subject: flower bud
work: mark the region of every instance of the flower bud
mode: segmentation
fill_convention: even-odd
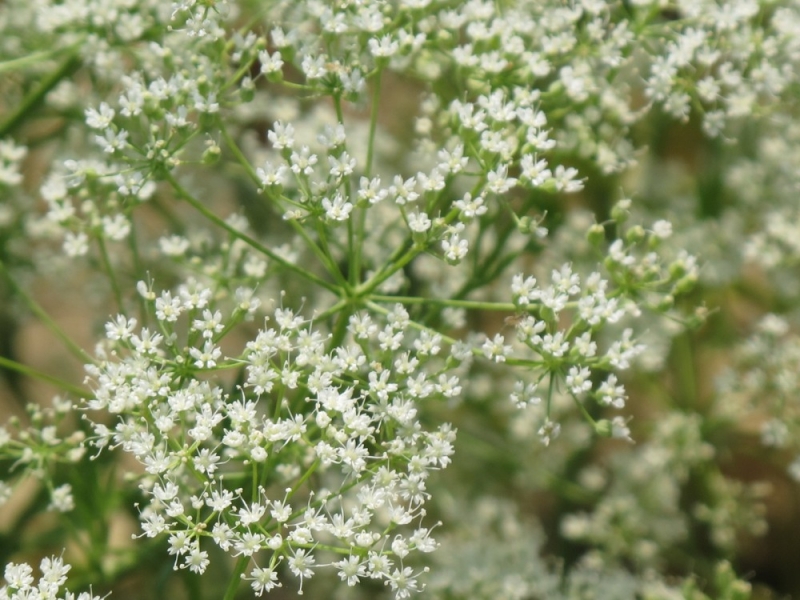
[[[272,71],[266,74],[266,79],[271,83],[278,83],[282,82],[284,78],[283,71],[279,69],[280,70]]]
[[[629,216],[629,211],[631,203],[630,199],[622,199],[612,208],[611,215],[612,219],[619,224],[625,222]]]
[[[630,228],[626,233],[625,238],[629,243],[634,244],[641,242],[644,238],[646,234],[645,230],[641,226],[637,225]]]
[[[674,285],[672,294],[676,295],[686,293],[693,289],[697,282],[697,275],[690,274],[682,278]]]
[[[595,422],[594,425],[595,432],[598,436],[603,437],[612,437],[612,424],[610,420],[606,419],[602,419]]]
[[[672,294],[668,294],[659,301],[657,305],[657,310],[661,312],[665,312],[670,309],[674,306],[675,299]]]
[[[202,164],[207,165],[211,165],[217,162],[221,155],[221,150],[219,146],[214,143],[207,148],[203,153],[201,159]]]
[[[605,230],[603,226],[599,224],[593,224],[589,229],[587,233],[587,239],[591,245],[595,247],[599,247],[605,240]]]
[[[240,86],[240,92],[241,98],[243,102],[250,102],[253,100],[255,93],[255,85],[251,77],[246,77],[241,80]]]

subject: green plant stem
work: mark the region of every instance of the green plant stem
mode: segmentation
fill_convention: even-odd
[[[120,313],[123,309],[123,305],[122,294],[113,267],[112,267],[106,246],[101,233],[97,237],[97,241],[103,266],[109,279],[117,306],[117,309]]]
[[[242,555],[237,561],[228,586],[225,593],[223,600],[232,600],[234,599],[241,580],[241,578],[249,563],[250,557]]]
[[[94,362],[91,356],[87,353],[71,339],[51,317],[22,288],[13,278],[1,260],[0,262],[0,272],[6,279],[14,290],[23,300],[31,312],[35,314],[52,333],[61,340],[65,347],[83,363],[90,363]]]
[[[374,151],[380,100],[382,75],[382,70],[379,70],[375,76],[373,87],[369,134],[365,169],[364,173],[366,177],[370,177],[371,173],[374,156]]]
[[[368,298],[375,302],[381,302],[407,304],[432,304],[470,309],[493,311],[513,312],[522,310],[518,306],[512,303],[489,302],[438,298],[407,296],[398,296],[371,294]]]
[[[328,271],[337,281],[342,288],[346,290],[350,290],[350,285],[337,265],[326,239],[324,226],[322,222],[317,221],[317,234],[320,241],[320,247],[321,251],[317,253],[319,258],[323,263]],[[313,248],[318,248],[300,223],[292,220],[292,224],[294,228]]]
[[[588,411],[585,406],[574,394],[570,394],[575,404],[583,416],[593,427],[597,424],[596,421]]]
[[[555,386],[555,373],[551,372],[549,376],[549,382],[546,401],[546,417],[549,419],[551,412],[552,399]]]
[[[675,346],[673,350],[675,358],[676,371],[678,375],[679,389],[676,395],[679,399],[677,403],[679,407],[686,409],[698,410],[698,400],[697,381],[695,369],[692,340],[690,332],[685,332],[681,335],[676,337],[673,343]]]
[[[211,211],[189,193],[176,179],[171,173],[167,173],[166,178],[178,195],[209,220],[235,237],[240,239],[278,264],[311,282],[338,295],[340,290],[337,286],[324,280],[303,268],[288,261],[251,237],[237,230]]]
[[[52,384],[61,389],[78,397],[90,399],[92,396],[91,392],[56,377],[49,375],[31,367],[12,360],[5,357],[0,356],[0,367],[15,371],[26,376]]]
[[[260,181],[256,172],[245,155],[238,146],[221,120],[219,124],[221,134],[228,148],[234,155],[241,166],[245,170],[252,181],[258,185]]]
[[[350,274],[350,282],[354,287],[361,279],[361,272],[363,257],[363,251],[366,223],[367,206],[359,207],[355,201],[356,208],[354,217],[348,221],[350,249]],[[375,75],[372,92],[371,109],[367,153],[364,175],[367,179],[371,176],[375,150],[375,140],[377,129],[381,89],[381,69]]]
[[[75,72],[82,65],[78,52],[83,42],[82,40],[69,48],[57,51],[61,53],[67,53],[67,56],[57,69],[39,83],[22,101],[14,112],[0,124],[0,138],[6,137],[18,128],[35,108],[43,101],[48,92],[54,88],[60,81]]]
[[[352,311],[352,309],[345,306],[339,314],[328,345],[329,352],[331,352],[342,343],[346,334],[347,328]]]
[[[403,268],[421,253],[426,247],[412,243],[410,247],[404,246],[401,247],[399,256],[393,255],[380,271],[374,275],[371,279],[365,282],[356,289],[356,294],[366,294],[370,293],[388,279],[395,273]],[[403,248],[407,248],[404,253]]]
[[[62,53],[63,49],[53,49],[51,50],[36,52],[20,58],[7,60],[0,62],[0,73],[8,72],[23,69],[35,64],[49,59]]]
[[[352,302],[351,298],[342,298],[330,307],[321,313],[314,316],[315,320],[323,321],[337,313],[343,310],[346,306]]]
[[[299,489],[311,476],[316,470],[320,466],[320,461],[316,460],[308,469],[303,475],[295,484],[287,494],[286,498],[287,502]]]

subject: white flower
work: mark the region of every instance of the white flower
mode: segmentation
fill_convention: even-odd
[[[250,573],[249,577],[245,578],[251,581],[251,587],[257,596],[261,596],[264,592],[268,592],[277,587],[281,587],[281,583],[278,582],[278,576],[276,571],[272,568],[263,568],[255,566]]]
[[[110,125],[115,115],[115,111],[106,103],[102,102],[99,107],[99,110],[90,107],[85,110],[86,123],[90,128],[100,130],[106,130]]]
[[[525,306],[532,302],[534,302],[540,298],[541,294],[540,290],[536,287],[537,281],[534,277],[530,276],[524,279],[522,274],[515,274],[512,279],[511,289],[515,303],[521,306]]]
[[[54,510],[62,513],[72,511],[75,507],[75,501],[72,492],[72,488],[70,484],[64,484],[52,490],[51,497],[51,501],[49,506],[49,510]]]
[[[457,234],[453,234],[446,239],[442,240],[442,250],[444,251],[446,260],[452,264],[456,264],[462,260],[467,255],[469,248],[467,240],[460,238]]]
[[[274,149],[278,150],[287,149],[291,149],[294,143],[294,127],[290,124],[285,124],[279,121],[274,123],[272,130],[268,132],[268,138]]]
[[[590,380],[591,372],[587,367],[580,367],[574,366],[569,369],[565,382],[573,395],[578,396],[590,390],[592,385]]]
[[[617,385],[617,378],[614,374],[610,374],[606,380],[597,388],[597,395],[600,402],[605,405],[610,405],[616,408],[623,408],[625,404],[626,398],[625,388],[621,385]]]
[[[652,228],[653,232],[655,236],[661,239],[668,239],[672,234],[672,224],[668,221],[664,220],[660,220],[653,223]]]
[[[348,586],[353,586],[357,584],[361,578],[366,576],[366,564],[360,560],[358,556],[352,555],[337,562],[331,563],[339,570],[338,574],[341,580],[346,582]]]
[[[159,246],[161,251],[165,256],[174,257],[176,258],[185,255],[190,245],[189,240],[181,236],[172,234],[172,235],[163,237],[159,239]]]
[[[127,238],[130,232],[130,224],[127,218],[122,214],[117,214],[112,216],[108,215],[103,217],[102,220],[103,234],[109,239],[115,241],[121,241]]]
[[[275,166],[271,162],[267,161],[263,167],[256,169],[256,173],[263,187],[282,186],[286,184],[288,180],[288,174],[289,168],[285,165],[279,165]]]
[[[571,167],[566,169],[563,165],[558,165],[555,170],[553,177],[556,189],[567,193],[571,193],[579,191],[583,189],[583,181],[575,179],[578,174],[577,169]]]
[[[492,340],[487,339],[482,346],[482,350],[487,359],[492,359],[497,363],[505,362],[506,358],[511,351],[511,346],[507,345],[504,345],[504,337],[497,333]]]
[[[541,398],[535,395],[537,388],[537,383],[526,383],[522,381],[516,381],[514,385],[514,389],[509,398],[516,408],[523,408],[529,405],[535,405],[541,403]]]
[[[300,548],[295,550],[293,555],[287,560],[290,569],[293,574],[300,578],[300,586],[299,593],[302,594],[302,587],[304,578],[311,578],[314,574],[313,567],[315,567],[315,560],[314,556],[308,553],[305,549]]]
[[[497,194],[504,194],[513,187],[517,183],[517,179],[508,176],[508,165],[502,164],[494,170],[487,173],[487,182],[486,186],[488,191]]]
[[[401,569],[396,569],[388,578],[388,583],[395,594],[395,598],[402,600],[410,597],[412,593],[418,592],[419,588],[416,576],[410,566]]]
[[[284,64],[280,52],[275,52],[271,55],[265,50],[260,50],[258,56],[258,58],[261,65],[261,74],[268,74],[280,72]]]
[[[420,211],[416,212],[408,213],[408,225],[410,230],[417,233],[423,233],[429,230],[432,224],[431,220],[426,213]]]
[[[88,241],[88,236],[83,232],[74,233],[72,232],[66,232],[63,248],[66,255],[72,257],[85,256],[88,252],[89,248]]]
[[[199,549],[199,544],[195,544],[195,545],[189,554],[184,559],[184,563],[180,566],[183,568],[187,568],[194,573],[200,574],[204,573],[210,562],[208,558],[208,553]]]
[[[333,198],[333,200],[327,197],[323,198],[321,203],[322,207],[325,211],[325,216],[327,220],[338,221],[347,221],[353,208],[352,202],[346,201],[342,195],[337,193]]]
[[[522,177],[530,182],[532,186],[537,187],[541,186],[551,178],[551,173],[547,166],[548,162],[544,159],[538,159],[533,155],[528,154],[522,157],[520,165],[522,170]]]
[[[202,349],[193,347],[189,349],[190,356],[195,359],[194,364],[197,368],[212,368],[216,366],[218,360],[221,355],[221,351],[219,347],[215,346],[211,340],[206,340]]]
[[[544,422],[537,432],[543,445],[548,446],[552,440],[558,437],[561,428],[559,424],[550,420],[549,418],[546,418]]]
[[[387,58],[392,56],[399,50],[399,43],[387,35],[379,39],[371,38],[368,41],[368,45],[372,55],[377,58]]]

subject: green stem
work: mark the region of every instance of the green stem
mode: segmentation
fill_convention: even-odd
[[[332,98],[337,119],[337,123],[344,125],[344,116],[342,106],[341,97],[341,93],[335,93]]]
[[[323,321],[327,319],[333,315],[337,313],[347,306],[351,301],[348,297],[340,300],[320,314],[314,315],[314,319],[319,321]]]
[[[350,252],[350,282],[354,287],[361,280],[362,254],[363,250],[366,224],[366,216],[368,207],[360,207],[356,205],[355,226],[352,218],[348,220],[348,228]],[[381,70],[376,73],[373,89],[367,152],[364,174],[367,179],[371,176],[373,164],[381,88]]]
[[[379,109],[379,104],[381,91],[382,71],[376,73],[373,89],[369,134],[365,170],[365,176],[370,177],[374,155],[375,138],[376,134]]]
[[[307,481],[320,465],[320,461],[316,460],[309,468],[304,474],[295,484],[287,495],[286,500],[290,499],[305,482]]]
[[[588,411],[584,405],[574,394],[570,394],[574,402],[584,417],[593,427],[596,425],[596,421]]]
[[[233,600],[240,583],[242,575],[246,569],[250,559],[250,557],[242,555],[238,560],[236,564],[227,589],[226,590],[223,600]]]
[[[234,228],[207,208],[184,188],[180,184],[171,173],[167,173],[166,178],[178,195],[209,220],[235,237],[243,241],[275,262],[313,283],[338,295],[339,288],[297,265],[293,264],[254,239]]]
[[[334,258],[330,246],[327,242],[327,238],[324,225],[321,221],[317,220],[317,233],[320,243],[317,254],[329,272],[343,289],[349,291],[351,288],[350,284],[345,278]],[[317,246],[310,237],[305,229],[298,222],[292,221],[296,231],[305,239],[316,248]]]
[[[329,352],[332,352],[335,348],[339,346],[345,337],[350,317],[352,314],[352,308],[341,311],[338,316],[328,347]]]
[[[123,303],[122,294],[113,268],[110,261],[106,246],[101,233],[97,237],[97,241],[103,265],[110,282],[117,306],[117,311],[122,312],[123,310]]]
[[[351,246],[351,253],[354,257],[351,269],[351,280],[354,286],[358,284],[361,280],[362,256],[366,225],[366,218],[368,207],[357,207],[356,241]]]
[[[2,261],[0,261],[0,270],[16,293],[20,296],[28,307],[55,336],[59,338],[69,351],[84,363],[90,363],[94,362],[91,356],[88,354],[69,337],[61,328],[17,283],[10,274]]]
[[[403,246],[397,250],[401,253],[397,258],[393,255],[381,271],[377,273],[369,280],[360,285],[355,291],[356,295],[362,295],[370,293],[388,279],[396,272],[404,267],[420,254],[426,248],[412,243],[411,247]],[[403,248],[407,248],[404,253]]]
[[[546,401],[546,417],[549,418],[551,413],[551,408],[552,400],[555,384],[555,373],[551,371],[550,373],[548,389]]]
[[[375,302],[400,303],[403,304],[434,304],[446,306],[480,310],[511,312],[522,310],[518,306],[512,303],[489,302],[464,300],[423,297],[393,296],[389,295],[371,294],[368,298]]]
[[[260,181],[256,172],[245,155],[238,146],[221,120],[219,124],[221,134],[228,148],[234,155],[239,163],[245,170],[252,181],[259,185]]]
[[[680,398],[677,405],[683,408],[689,408],[697,410],[698,399],[697,388],[697,381],[695,370],[691,334],[686,332],[675,338],[674,343],[675,347],[673,351],[675,357],[676,371],[678,374],[679,390],[678,394]]]
[[[293,90],[304,91],[313,91],[313,87],[306,84],[293,82],[282,79],[279,83],[283,86]]]
[[[28,116],[44,99],[48,92],[54,88],[62,79],[68,77],[78,69],[82,63],[78,55],[79,50],[82,45],[83,39],[70,48],[59,51],[69,54],[56,70],[40,82],[22,101],[14,112],[0,124],[0,138],[4,138],[18,128]]]
[[[258,499],[259,492],[258,487],[258,467],[256,461],[252,461],[251,472],[251,483],[252,487],[251,494],[251,503],[256,503]]]
[[[20,58],[8,60],[0,62],[0,73],[2,73],[22,69],[35,64],[49,59],[62,53],[63,49],[55,49],[51,50],[36,52]]]
[[[37,370],[29,366],[25,365],[4,357],[0,356],[0,367],[15,371],[29,377],[50,383],[78,397],[90,399],[92,396],[91,392],[75,385]]]
[[[239,67],[236,73],[231,77],[229,81],[224,84],[220,90],[219,95],[221,96],[223,92],[227,91],[230,88],[238,84],[243,77],[250,72],[252,68],[253,61],[252,59]]]
[[[350,287],[349,283],[345,279],[335,262],[328,246],[325,242],[325,234],[323,226],[319,223],[318,234],[322,245],[317,244],[311,237],[303,226],[297,220],[291,219],[289,222],[295,232],[303,238],[307,245],[317,257],[332,277],[337,280],[340,286],[346,289]]]
[[[356,241],[357,235],[355,229],[354,220],[358,214],[359,221],[365,212],[364,207],[358,207],[357,203],[354,209],[355,213],[347,220],[347,230],[349,254],[348,265],[348,278],[350,286],[356,286],[360,280],[358,272],[360,268],[360,251],[361,245],[360,241]]]

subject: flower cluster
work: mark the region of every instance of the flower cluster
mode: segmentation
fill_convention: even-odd
[[[746,486],[723,475],[714,464],[715,448],[703,439],[701,415],[673,413],[658,424],[651,438],[634,452],[628,451],[616,454],[606,466],[589,465],[579,475],[579,481],[587,493],[587,504],[597,501],[589,510],[569,514],[560,522],[562,532],[567,539],[591,544],[595,548],[589,560],[616,565],[615,560],[624,559],[645,568],[662,563],[669,552],[686,544],[692,527],[702,522],[709,530],[709,541],[726,553],[735,549],[737,536],[744,532],[757,535],[765,530],[762,501],[765,489],[758,485]],[[709,488],[687,514],[681,510],[681,495],[692,476],[700,470],[708,471]]]
[[[38,581],[34,576],[34,570],[29,564],[23,563],[18,564],[8,563],[5,568],[4,575],[6,585],[0,588],[0,597],[4,600],[24,600],[30,598],[50,598],[56,600],[101,600],[100,596],[94,595],[90,592],[82,592],[76,595],[66,590],[62,592],[61,588],[67,582],[67,575],[72,566],[66,564],[61,557],[48,557],[42,559],[39,568],[40,573]]]
[[[0,426],[0,456],[14,463],[8,480],[0,480],[0,507],[9,500],[17,483],[23,480],[26,475],[39,479],[47,485],[50,498],[48,509],[64,513],[74,510],[75,504],[71,483],[54,484],[54,476],[60,465],[78,466],[86,456],[85,435],[81,429],[70,429],[69,417],[73,412],[73,403],[58,396],[52,400],[52,408],[43,408],[34,404],[29,405],[25,421],[19,418],[10,419],[11,431],[5,426]]]
[[[719,403],[720,414],[744,417],[748,420],[756,419],[761,442],[765,447],[792,453],[794,457],[788,466],[788,474],[796,481],[800,481],[800,450],[794,441],[800,420],[796,399],[800,384],[797,374],[797,366],[800,359],[800,341],[786,318],[773,314],[767,314],[758,322],[756,332],[737,348],[733,361],[728,370],[719,377],[717,384],[718,394],[729,400]]]
[[[542,285],[535,277],[517,273],[512,279],[510,291],[519,316],[513,320],[517,343],[528,351],[530,358],[516,354],[510,359],[512,346],[504,346],[501,334],[484,344],[483,350],[487,358],[529,367],[532,372],[526,379],[518,380],[511,395],[512,402],[519,407],[539,405],[546,396],[546,412],[539,433],[544,444],[548,444],[559,432],[560,426],[551,419],[551,401],[555,387],[561,385],[580,407],[590,397],[599,407],[625,408],[627,393],[617,375],[611,373],[598,385],[594,384],[601,372],[628,370],[645,347],[634,338],[632,327],[619,328],[612,342],[607,334],[626,318],[641,317],[643,307],[659,313],[673,309],[675,297],[691,288],[697,280],[697,267],[694,258],[684,253],[670,261],[656,252],[662,240],[671,236],[671,227],[667,221],[657,221],[649,232],[638,226],[633,226],[609,245],[603,267],[607,274],[595,270],[583,278],[567,264],[551,272],[548,285]],[[592,421],[597,432],[602,435],[631,440],[626,418],[618,415],[609,420]],[[599,224],[589,229],[588,239],[595,244],[603,243],[606,231]],[[621,219],[627,206],[627,200],[615,209]],[[542,383],[549,378],[547,389]]]
[[[88,367],[93,395],[86,405],[92,411],[106,410],[118,417],[111,427],[97,420],[91,442],[97,448],[120,447],[142,465],[140,488],[148,500],[140,511],[144,536],[167,535],[176,567],[202,574],[209,565],[208,542],[252,565],[247,578],[258,595],[279,585],[276,568],[284,562],[299,581],[299,590],[320,566],[333,566],[350,586],[365,577],[385,582],[399,599],[418,589],[417,573],[402,562],[411,552],[431,552],[437,544],[421,521],[429,495],[425,486],[430,473],[450,464],[455,432],[446,424],[429,433],[419,424],[417,403],[459,395],[458,377],[442,373],[442,339],[426,334],[408,335],[409,315],[400,305],[388,312],[383,326],[361,312],[349,317],[349,338],[332,347],[330,337],[288,308],[275,309],[272,326],[259,330],[238,357],[223,356],[219,343],[232,318],[215,309],[206,289],[192,294],[185,285],[174,294],[166,291],[148,298],[161,332],[137,325],[136,320],[120,316],[107,324],[106,359]],[[230,390],[202,376],[228,369],[240,370],[242,383]],[[172,327],[183,311],[188,315],[186,339],[181,342]]]
[[[27,152],[26,147],[18,146],[10,141],[0,140],[0,183],[10,186],[18,184],[22,181],[22,176],[20,172],[20,164]]]

